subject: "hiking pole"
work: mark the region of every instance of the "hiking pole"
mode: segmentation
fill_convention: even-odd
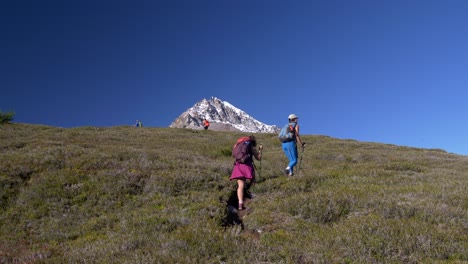
[[[263,156],[263,154],[259,162],[259,169],[260,167],[259,172],[259,179],[261,176],[262,162]],[[262,153],[263,149],[263,146],[260,142],[260,150]]]
[[[298,169],[298,175],[300,175],[300,170],[302,162],[304,151],[305,147],[305,143],[304,145],[303,143],[302,148],[299,164]]]
[[[259,170],[255,164],[254,159],[255,158],[252,158],[252,163],[255,171],[258,172],[258,177],[254,177],[256,178],[255,180],[255,184],[261,177],[261,173],[262,161],[262,157],[259,161]],[[263,147],[262,144],[260,144],[260,148],[262,151]]]

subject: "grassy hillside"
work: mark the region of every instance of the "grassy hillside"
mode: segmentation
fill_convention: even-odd
[[[258,183],[250,189],[256,195],[250,202],[247,214],[234,221],[236,212],[226,205],[235,198],[235,183],[227,180],[232,168],[231,147],[241,133],[159,128],[114,127],[110,128],[84,127],[69,129],[32,125],[13,124],[0,126],[0,263],[402,263],[468,263],[468,158],[447,153],[442,150],[430,150],[338,139],[322,136],[302,136],[308,146],[303,155],[301,174],[291,177],[284,177],[280,171],[287,163],[275,134],[258,134],[256,139],[264,145],[264,161],[255,163],[261,172]]]

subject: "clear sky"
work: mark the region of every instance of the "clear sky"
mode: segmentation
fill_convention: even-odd
[[[127,0],[106,0],[52,1],[21,0],[0,2],[0,111],[15,111],[15,122],[50,125],[60,127],[133,125],[138,118],[148,127],[168,127],[176,117],[202,99],[215,96],[236,106],[262,122],[282,126],[291,112],[299,115],[302,135],[324,135],[339,138],[425,148],[436,148],[468,156],[468,125],[465,119],[468,113],[468,0],[308,0],[304,1],[254,0]]]

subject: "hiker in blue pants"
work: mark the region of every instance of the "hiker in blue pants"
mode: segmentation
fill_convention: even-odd
[[[283,150],[285,154],[289,161],[288,165],[284,171],[285,175],[289,176],[293,176],[294,174],[294,166],[296,166],[298,159],[297,142],[299,142],[303,148],[305,144],[301,139],[299,133],[298,117],[294,114],[291,114],[288,116],[290,132],[294,134],[293,138],[291,141],[283,142],[282,145]]]
[[[297,165],[298,157],[298,153],[295,141],[292,141],[288,142],[282,143],[282,147],[285,154],[289,161],[289,163],[286,169],[285,170],[285,174],[292,176],[293,174],[293,167]]]

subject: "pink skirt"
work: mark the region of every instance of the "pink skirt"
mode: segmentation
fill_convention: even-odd
[[[239,164],[235,164],[231,175],[230,178],[230,180],[237,179],[250,179],[250,180],[255,178],[255,173],[254,168],[252,163],[243,164],[241,163],[237,163]]]

